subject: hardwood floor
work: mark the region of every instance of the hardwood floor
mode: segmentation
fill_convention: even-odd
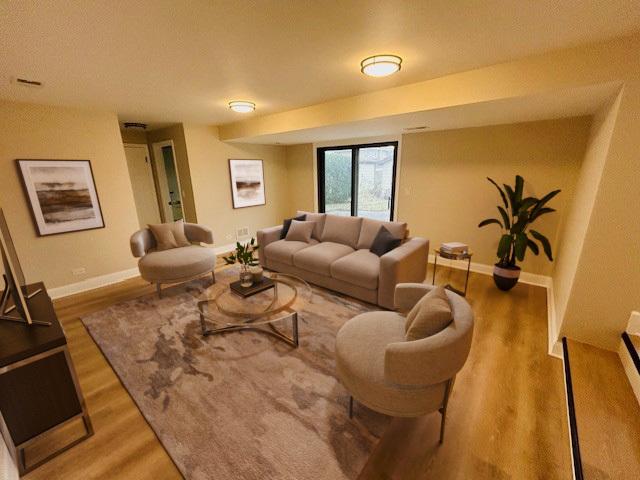
[[[471,355],[463,371],[458,375],[449,406],[445,442],[438,446],[439,413],[418,419],[395,419],[376,448],[360,476],[361,479],[539,479],[571,478],[571,471],[561,362],[547,355],[546,291],[542,288],[521,284],[509,293],[498,292],[489,276],[471,274],[468,298],[477,316]],[[70,349],[96,432],[94,436],[26,476],[26,480],[47,479],[180,479],[180,474],[78,318],[117,302],[151,292],[153,288],[139,279],[132,279],[119,284],[56,301],[56,309],[67,333]],[[439,269],[438,283],[463,280],[461,271]]]

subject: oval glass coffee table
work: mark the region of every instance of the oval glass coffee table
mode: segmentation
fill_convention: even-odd
[[[202,332],[202,336],[206,336],[241,330],[253,330],[268,334],[294,347],[298,347],[298,314],[307,303],[311,301],[312,291],[310,287],[304,280],[292,275],[269,272],[265,272],[265,276],[273,281],[273,287],[250,296],[244,297],[232,291],[229,284],[221,283],[216,283],[203,294],[203,300],[198,302]],[[279,327],[286,326],[290,321],[291,335],[285,334]]]

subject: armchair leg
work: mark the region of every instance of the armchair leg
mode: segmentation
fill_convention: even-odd
[[[161,283],[157,283],[156,286],[156,290],[159,298],[162,298]]]
[[[349,409],[348,407],[349,418],[352,419],[353,417],[353,405],[354,401],[352,396],[349,396]]]
[[[216,283],[215,270],[211,270],[213,271],[211,272],[213,284],[215,284]]]
[[[443,405],[439,410],[442,416],[441,423],[440,436],[439,443],[442,444],[444,440],[445,425],[447,408],[455,377],[447,382],[443,404]]]

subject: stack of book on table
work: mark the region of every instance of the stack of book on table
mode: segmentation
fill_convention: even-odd
[[[440,250],[443,254],[454,255],[460,255],[464,254],[468,252],[468,245],[458,242],[449,242],[441,244]]]

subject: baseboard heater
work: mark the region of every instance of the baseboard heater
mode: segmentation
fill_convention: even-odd
[[[564,336],[562,340],[565,384],[569,425],[569,432],[570,436],[573,468],[574,480],[584,480],[578,435],[577,422],[575,412],[575,407],[571,374],[569,357],[567,340]]]
[[[621,336],[624,343],[629,352],[638,373],[640,375],[640,357],[632,341],[627,332],[623,332]]]

